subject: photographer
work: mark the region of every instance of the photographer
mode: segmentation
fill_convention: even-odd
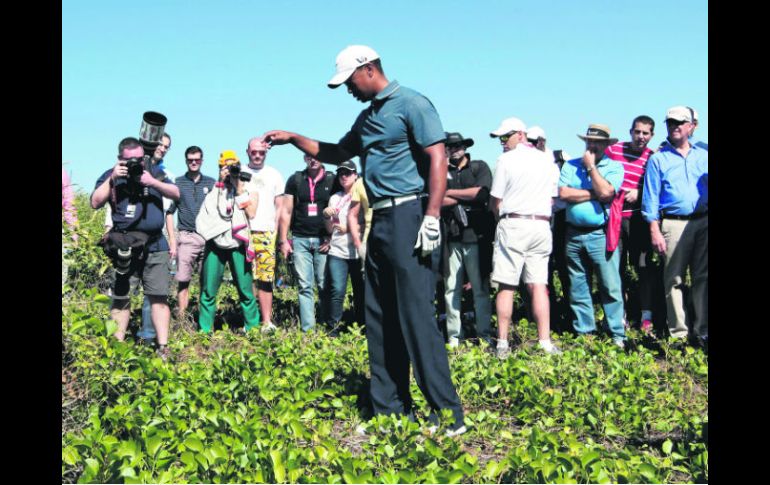
[[[442,220],[447,240],[443,246],[444,294],[446,308],[448,345],[453,348],[457,348],[462,337],[461,306],[462,291],[465,274],[472,285],[475,315],[475,330],[479,338],[491,343],[491,307],[488,277],[491,271],[491,244],[495,225],[493,217],[487,208],[492,178],[492,173],[484,160],[472,160],[467,148],[473,146],[474,139],[465,138],[458,132],[446,133],[445,145],[449,162],[447,176],[447,190],[442,203]]]
[[[160,355],[165,359],[169,352],[167,348],[170,312],[167,301],[169,278],[167,269],[169,247],[163,234],[164,216],[162,197],[179,200],[179,189],[167,178],[159,179],[144,168],[144,151],[138,139],[130,137],[122,139],[118,147],[118,159],[115,166],[100,176],[91,197],[91,207],[97,209],[108,203],[112,212],[113,229],[104,236],[102,244],[116,266],[116,276],[113,289],[111,315],[118,325],[114,337],[123,342],[130,318],[129,301],[130,277],[135,275],[141,278],[145,295],[150,296],[152,318],[157,334]]]
[[[196,232],[206,240],[205,253],[203,262],[200,304],[199,325],[202,332],[209,333],[213,330],[214,319],[216,311],[216,296],[222,281],[225,263],[229,263],[231,273],[238,293],[245,322],[245,332],[259,327],[259,308],[253,292],[251,265],[255,255],[250,236],[249,220],[255,216],[258,204],[258,193],[249,193],[245,183],[251,179],[250,174],[241,171],[240,163],[234,151],[226,149],[219,158],[220,176],[212,191],[206,196],[196,218]]]

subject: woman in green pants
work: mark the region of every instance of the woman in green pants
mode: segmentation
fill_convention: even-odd
[[[206,197],[196,220],[196,230],[206,241],[202,272],[199,325],[202,332],[211,333],[216,309],[216,296],[222,281],[225,263],[229,263],[231,273],[237,289],[245,321],[245,331],[259,327],[259,308],[252,289],[251,263],[255,255],[251,243],[248,220],[255,215],[258,203],[258,193],[249,194],[246,185],[240,176],[240,162],[234,151],[226,150],[221,153],[219,162],[220,170],[219,181]]]

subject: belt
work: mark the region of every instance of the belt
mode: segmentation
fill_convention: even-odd
[[[567,222],[567,226],[574,230],[578,232],[585,233],[596,231],[600,229],[604,229],[606,225],[592,226],[578,226]]]
[[[699,213],[695,213],[688,215],[679,215],[661,214],[661,219],[684,220],[692,220],[699,219],[708,215],[708,211]]]
[[[508,213],[501,216],[501,218],[515,218],[546,221],[550,222],[550,217],[546,216],[536,215],[522,215],[514,213]]]
[[[393,207],[404,203],[410,201],[419,199],[427,196],[429,194],[422,193],[420,194],[413,194],[395,197],[387,197],[376,201],[371,204],[370,208],[373,210],[378,210]]]

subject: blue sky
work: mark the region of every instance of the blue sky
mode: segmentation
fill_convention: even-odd
[[[184,148],[194,144],[204,148],[204,172],[213,176],[219,152],[233,148],[244,160],[247,139],[271,129],[286,129],[325,141],[337,141],[348,129],[363,106],[343,89],[327,89],[337,53],[349,44],[368,44],[380,54],[386,76],[426,95],[436,105],[446,131],[458,131],[476,141],[469,153],[493,166],[500,153],[499,143],[488,135],[505,117],[518,116],[529,126],[538,125],[546,130],[549,147],[580,155],[584,146],[575,134],[584,133],[589,123],[605,123],[620,140],[627,140],[631,119],[646,113],[657,121],[652,145],[657,146],[665,137],[664,113],[669,106],[683,104],[699,110],[700,125],[695,137],[708,141],[708,2],[687,0],[634,2],[602,0],[566,1],[470,0],[359,2],[292,0],[277,2],[221,0],[217,2],[166,0],[119,2],[64,0],[62,6],[62,158],[76,185],[90,193],[99,174],[114,165],[119,139],[138,135],[143,111],[158,111],[168,116],[167,130],[174,139],[165,163],[176,176],[184,174]],[[266,161],[287,176],[304,166],[300,152],[289,145],[272,149]]]

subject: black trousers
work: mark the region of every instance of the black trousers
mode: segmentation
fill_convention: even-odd
[[[435,283],[440,251],[436,250],[427,257],[421,257],[414,246],[424,213],[424,201],[416,200],[393,207],[375,211],[368,241],[365,286],[365,309],[366,331],[372,377],[370,391],[375,414],[404,414],[412,416],[412,401],[409,390],[410,362],[413,367],[416,381],[432,410],[428,420],[437,423],[437,409],[451,409],[455,419],[454,428],[462,425],[464,416],[461,404],[451,379],[444,339],[437,325],[434,311]]]

